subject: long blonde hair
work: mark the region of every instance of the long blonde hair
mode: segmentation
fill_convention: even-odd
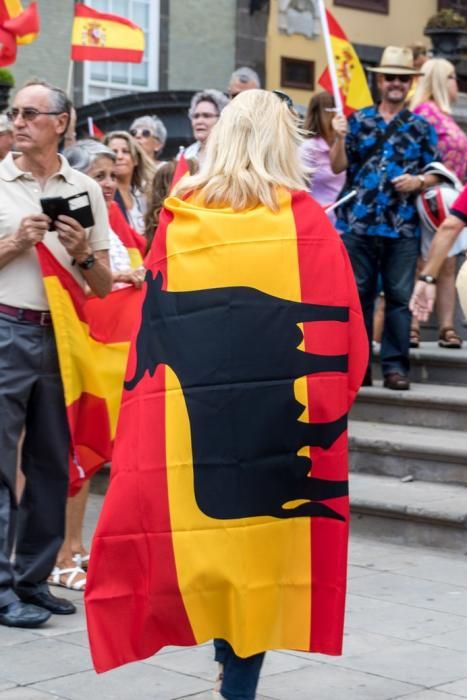
[[[410,104],[410,109],[412,110],[421,104],[429,100],[434,101],[439,108],[444,112],[450,114],[452,111],[448,90],[448,76],[453,73],[455,74],[455,69],[454,65],[444,58],[435,58],[427,60],[420,69],[423,74],[418,81],[415,92]]]
[[[309,171],[300,161],[297,148],[303,140],[297,116],[279,96],[264,90],[252,89],[241,93],[225,107],[218,122],[213,128],[208,139],[205,159],[199,173],[182,179],[175,188],[174,194],[180,197],[191,192],[205,207],[230,207],[235,210],[242,210],[254,207],[261,203],[273,211],[278,211],[278,187],[293,190],[306,190],[306,179]]]

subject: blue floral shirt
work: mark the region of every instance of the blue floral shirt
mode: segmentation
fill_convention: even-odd
[[[437,149],[437,137],[433,128],[425,119],[413,114],[390,136],[361,168],[361,164],[381,134],[389,126],[380,115],[375,105],[354,113],[349,120],[349,131],[346,138],[346,150],[349,164],[346,184],[340,196],[353,189],[357,189],[357,195],[336,210],[336,228],[342,233],[397,238],[401,237],[412,238],[420,235],[420,225],[415,203],[418,192],[398,193],[390,180],[402,174],[417,175],[431,161],[439,160]]]

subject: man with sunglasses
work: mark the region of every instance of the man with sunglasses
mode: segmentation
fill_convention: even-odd
[[[10,153],[0,164],[0,579],[0,624],[12,627],[39,627],[53,614],[71,614],[77,609],[70,601],[52,596],[46,584],[63,538],[66,500],[68,484],[69,437],[64,397],[51,316],[35,245],[41,241],[82,288],[86,283],[97,296],[105,296],[111,289],[112,281],[108,257],[108,228],[106,208],[100,187],[90,178],[70,168],[66,160],[58,154],[58,146],[69,124],[71,103],[63,91],[44,82],[33,82],[18,91],[9,114],[17,153]],[[47,197],[69,197],[83,192],[88,194],[95,224],[86,230],[73,217],[61,215],[50,229],[51,219],[42,212],[40,199]],[[24,492],[18,505],[16,497],[16,472],[17,450],[23,428],[26,432],[21,462],[26,481]],[[11,564],[11,554],[15,543],[15,564]]]
[[[409,48],[386,47],[379,66],[368,69],[377,74],[377,85],[380,95],[380,103],[356,112],[347,120],[343,115],[337,115],[332,122],[338,140],[331,159],[334,172],[339,172],[347,168],[347,181],[341,196],[352,190],[356,190],[356,196],[338,208],[336,226],[341,233],[350,256],[358,287],[371,350],[374,307],[380,274],[386,303],[384,328],[381,345],[381,363],[385,388],[396,390],[410,389],[409,374],[410,301],[419,250],[420,226],[415,201],[420,191],[436,183],[436,176],[423,174],[423,169],[428,163],[437,159],[437,137],[432,127],[422,118],[409,112],[405,107],[413,77],[420,74],[413,66],[413,54]],[[364,383],[371,386],[371,363]]]

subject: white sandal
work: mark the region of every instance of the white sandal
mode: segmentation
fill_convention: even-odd
[[[81,568],[79,566],[61,569],[56,566],[52,571],[48,579],[48,584],[66,588],[70,590],[82,591],[85,587],[86,583],[86,572]],[[81,575],[85,576],[79,580],[76,580],[76,577]],[[63,582],[62,576],[69,574]]]
[[[82,555],[84,554],[79,553],[75,553],[72,557],[73,561],[75,562],[76,566],[81,568],[85,571],[87,571],[89,565],[90,555],[91,554]]]

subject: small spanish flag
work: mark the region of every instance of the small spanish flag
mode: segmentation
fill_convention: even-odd
[[[36,246],[52,318],[64,391],[71,442],[70,467],[70,495],[76,493],[86,479],[112,458],[112,452],[132,331],[141,303],[141,291],[132,287],[126,287],[112,292],[105,298],[87,297],[83,290],[72,276],[56,259],[46,246],[41,243]]]
[[[39,16],[36,2],[31,3],[28,8],[24,11],[20,0],[0,0],[0,66],[4,66],[9,65],[15,62],[17,53],[17,45],[22,45],[31,43],[36,40],[39,30]]]
[[[134,230],[129,224],[125,218],[117,203],[113,201],[110,206],[109,215],[109,222],[112,229],[118,236],[128,252],[132,269],[138,268],[142,265],[147,245],[147,241],[145,237]]]
[[[137,25],[123,17],[111,14],[99,12],[79,2],[75,7],[75,11],[72,34],[71,60],[76,61],[110,61],[140,63],[143,58],[145,43],[143,30]]]
[[[356,52],[341,27],[330,12],[326,10],[332,48],[335,62],[338,81],[345,113],[347,117],[355,111],[373,104],[373,99],[369,89],[364,70]],[[332,94],[332,85],[328,67],[317,81],[324,89]]]

